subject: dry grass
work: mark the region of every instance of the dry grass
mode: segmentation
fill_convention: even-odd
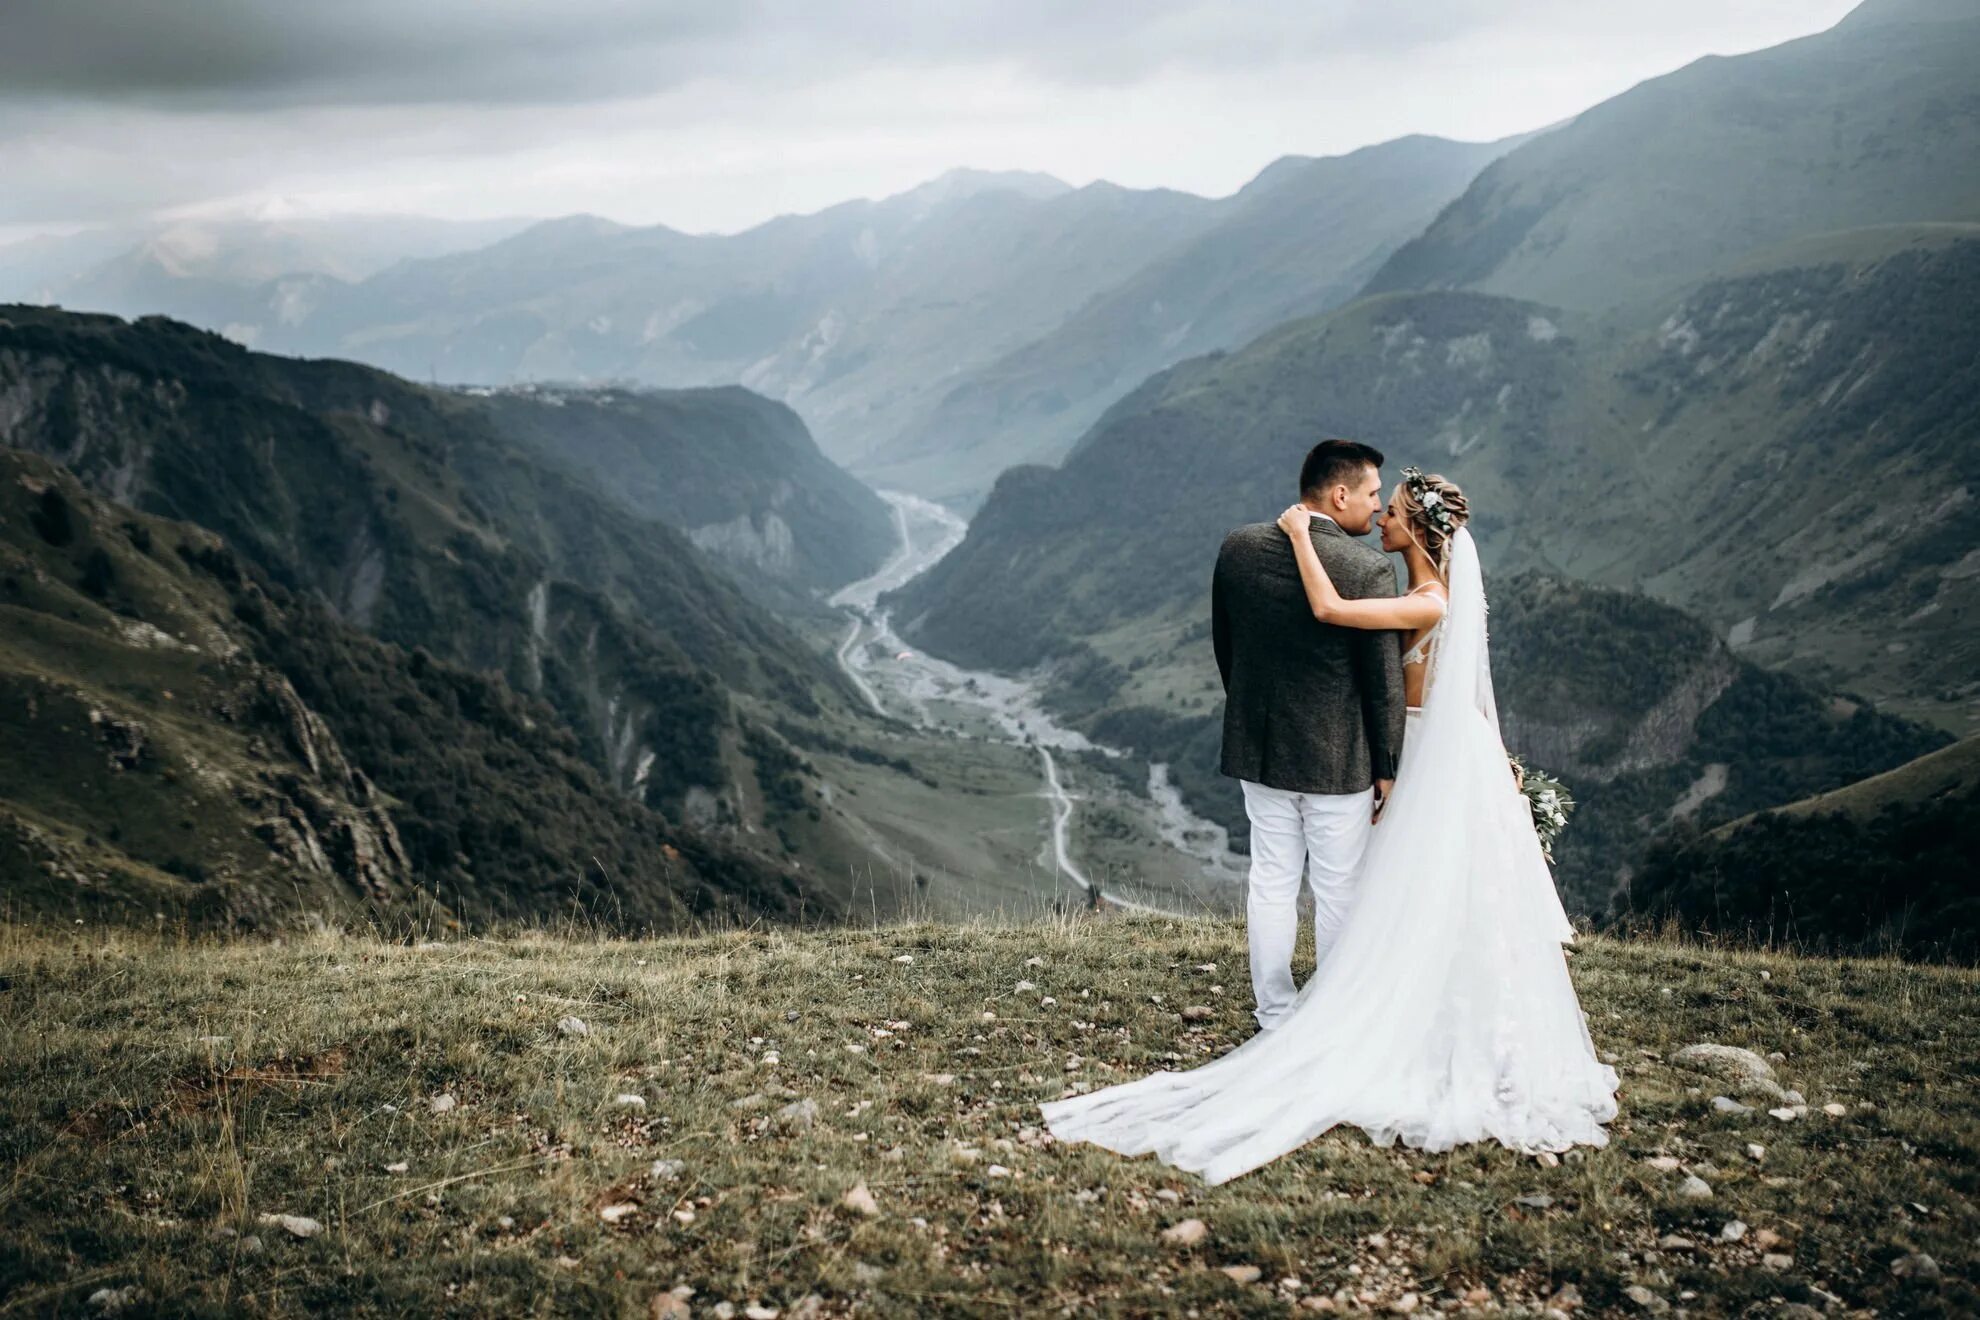
[[[1099,1083],[1227,1050],[1250,1031],[1242,927],[1229,921],[1071,920],[809,932],[742,931],[634,943],[545,930],[423,946],[334,931],[257,943],[20,924],[1,926],[0,1315],[92,1312],[92,1292],[135,1286],[126,1314],[647,1314],[670,1289],[690,1286],[695,1316],[758,1305],[792,1314],[1294,1314],[1301,1299],[1532,1311],[1572,1283],[1586,1314],[1641,1312],[1624,1290],[1644,1286],[1676,1312],[1774,1315],[1791,1303],[1893,1314],[1973,1313],[1980,986],[1973,971],[1591,940],[1573,964],[1594,1034],[1625,1074],[1613,1144],[1550,1168],[1492,1146],[1427,1157],[1338,1133],[1218,1189],[1170,1169],[1040,1137],[1034,1106],[1076,1081]],[[1811,1111],[1793,1122],[1712,1113],[1721,1085],[1663,1060],[1699,1039],[1785,1052],[1784,1083],[1805,1092]],[[1917,1250],[1937,1258],[1938,1281],[1896,1276],[1890,1263]],[[1209,1226],[1200,1247],[1164,1246],[1161,1230],[1190,1217]],[[264,1212],[310,1216],[324,1227],[307,1240],[256,1219]],[[808,1129],[778,1120],[777,1110],[802,1099],[818,1106]],[[1710,1201],[1680,1195],[1686,1169],[1713,1184]],[[841,1204],[863,1182],[878,1214]],[[1731,1219],[1751,1226],[1743,1242],[1717,1241]],[[1215,1010],[1204,1024],[1180,1018],[1190,1003]],[[1228,1266],[1256,1266],[1257,1283],[1227,1277]]]

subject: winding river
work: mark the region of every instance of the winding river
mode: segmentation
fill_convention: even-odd
[[[881,491],[892,512],[898,544],[895,554],[872,576],[842,588],[828,602],[849,614],[849,627],[837,650],[838,663],[877,713],[906,720],[922,730],[1028,746],[1038,753],[1043,796],[1051,803],[1046,848],[1053,871],[1083,893],[1120,909],[1183,916],[1181,909],[1156,905],[1095,882],[1072,854],[1072,827],[1079,794],[1067,788],[1057,752],[1095,752],[1117,759],[1128,753],[1090,741],[1084,734],[1059,724],[1041,705],[1037,680],[963,668],[908,646],[891,627],[890,612],[877,604],[879,597],[927,571],[962,540],[969,524],[948,509],[910,493]],[[1189,859],[1205,883],[1197,911],[1227,906],[1243,874],[1243,860],[1230,852],[1224,829],[1189,812],[1169,780],[1165,764],[1151,766],[1147,796],[1135,802],[1151,836]]]

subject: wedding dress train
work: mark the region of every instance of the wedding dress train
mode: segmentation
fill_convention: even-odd
[[[1187,1072],[1161,1070],[1138,1080],[1042,1105],[1047,1127],[1062,1141],[1087,1141],[1126,1155],[1150,1153],[1215,1185],[1254,1169],[1339,1124],[1357,1125],[1375,1142],[1438,1151],[1489,1138],[1526,1153],[1607,1144],[1603,1124],[1615,1116],[1617,1075],[1595,1052],[1560,945],[1573,937],[1521,794],[1516,792],[1501,741],[1490,677],[1482,580],[1472,539],[1462,528],[1454,540],[1448,609],[1431,656],[1424,706],[1410,723],[1394,788],[1364,854],[1352,908],[1336,942],[1275,1030],[1260,1033],[1216,1060]]]

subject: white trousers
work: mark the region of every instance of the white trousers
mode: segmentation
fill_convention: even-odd
[[[1291,964],[1298,926],[1297,901],[1303,876],[1315,895],[1315,968],[1334,942],[1348,910],[1358,865],[1370,834],[1374,789],[1342,795],[1294,792],[1241,780],[1252,835],[1246,916],[1255,1017],[1263,1028],[1274,1027],[1296,995]]]

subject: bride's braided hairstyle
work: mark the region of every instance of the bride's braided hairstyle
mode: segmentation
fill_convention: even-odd
[[[1461,489],[1440,474],[1425,474],[1414,465],[1402,469],[1403,481],[1400,488],[1400,506],[1406,516],[1409,531],[1430,556],[1440,575],[1448,575],[1452,538],[1468,520],[1468,503]]]

